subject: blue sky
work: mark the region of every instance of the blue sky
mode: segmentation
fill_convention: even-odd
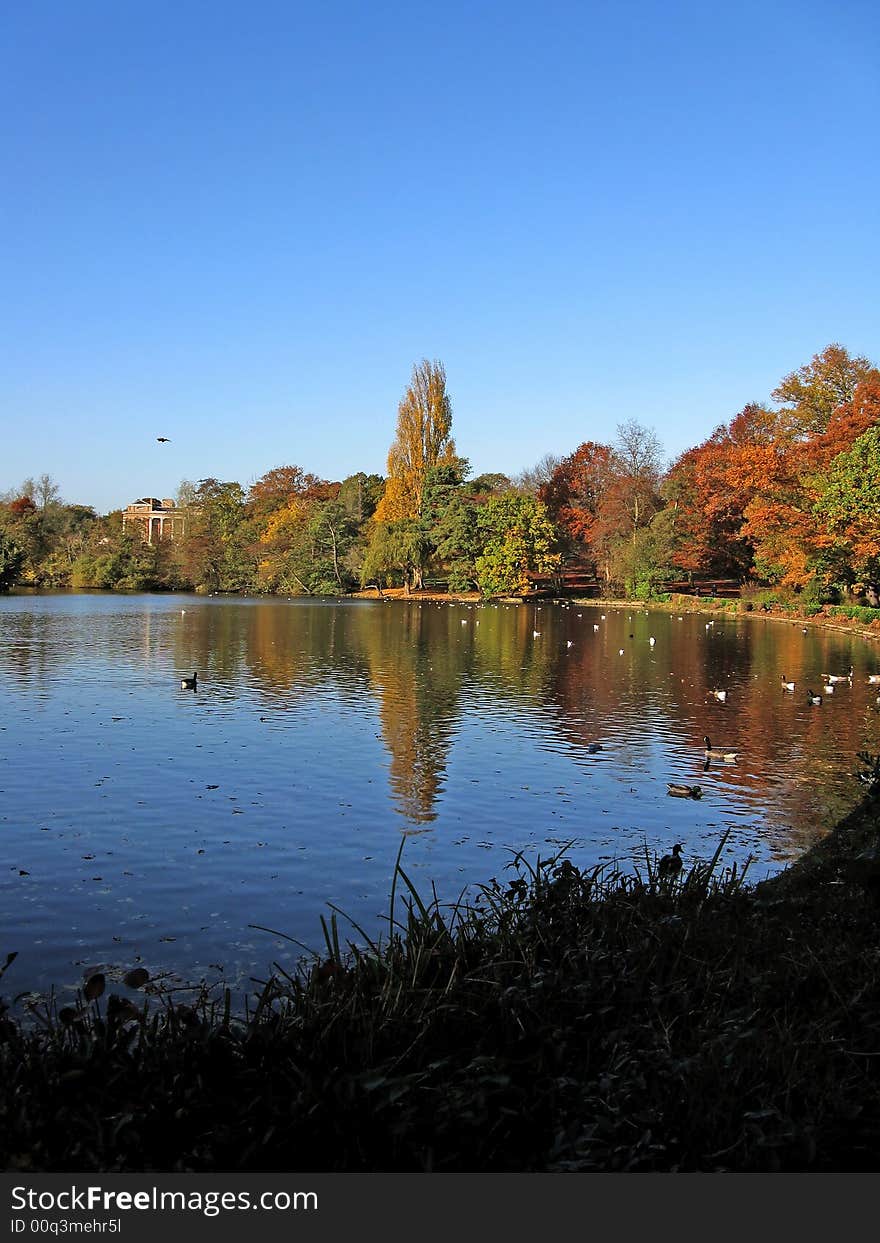
[[[6,7],[0,35],[0,411],[0,492],[44,471],[56,478],[64,498],[108,511],[142,495],[173,495],[181,479],[211,476],[248,483],[272,467],[292,462],[327,478],[384,469],[400,400],[415,361],[439,357],[446,366],[456,444],[475,471],[517,472],[549,452],[566,455],[585,439],[611,440],[619,423],[632,417],[656,430],[670,457],[700,440],[833,340],[880,362],[878,285],[880,10],[866,0],[782,3],[461,3],[383,2],[31,0]]]

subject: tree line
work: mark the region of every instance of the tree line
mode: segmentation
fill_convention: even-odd
[[[621,423],[611,444],[586,439],[564,458],[550,454],[512,479],[499,471],[474,477],[452,438],[452,407],[442,362],[417,363],[399,406],[396,434],[389,450],[385,476],[359,472],[339,481],[324,480],[297,465],[277,466],[249,485],[212,478],[181,482],[176,499],[186,524],[183,536],[147,544],[135,530],[124,529],[121,510],[100,516],[89,506],[65,504],[52,478],[29,479],[0,498],[0,586],[253,592],[293,595],[340,595],[362,587],[418,589],[440,582],[451,591],[497,595],[527,592],[537,575],[552,578],[573,565],[595,574],[608,592],[646,600],[674,579],[707,577],[782,586],[817,601],[843,590],[880,602],[880,370],[834,342],[798,370],[783,377],[767,402],[748,404],[701,443],[666,464],[662,443],[652,429],[632,420]]]

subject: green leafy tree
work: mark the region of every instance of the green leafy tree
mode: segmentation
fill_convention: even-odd
[[[384,491],[385,481],[381,475],[359,472],[342,480],[337,499],[344,509],[351,526],[351,537],[344,552],[342,576],[353,584],[360,582],[361,572],[372,533],[372,517]]]
[[[843,553],[844,561],[849,563],[852,579],[858,578],[866,581],[870,589],[869,594],[876,597],[880,586],[880,425],[871,428],[858,438],[849,450],[838,455],[832,463],[827,476],[827,484],[815,506],[815,511],[833,539],[838,561]]]
[[[348,564],[348,558],[358,534],[358,524],[339,496],[316,506],[309,519],[308,528],[313,562],[310,577],[313,591],[319,594],[331,594],[348,591],[355,585],[356,580]]]
[[[121,521],[118,526],[103,526],[104,534],[95,532],[87,547],[71,566],[70,580],[73,587],[137,591],[154,590],[163,585],[161,569],[162,545],[147,545],[137,532],[122,530]]]
[[[824,433],[835,409],[851,401],[859,384],[877,375],[877,370],[867,358],[850,356],[845,347],[838,343],[832,343],[812,358],[811,362],[784,377],[772,394],[775,401],[785,407],[779,413],[783,420],[789,436],[796,439]]]
[[[479,525],[479,506],[471,496],[459,491],[450,500],[432,531],[435,555],[445,569],[450,591],[457,592],[473,590],[478,584],[476,566],[477,559],[483,551],[483,537]]]
[[[200,480],[195,492],[193,503],[185,510],[186,528],[184,536],[173,545],[184,580],[203,590],[245,591],[254,584],[256,573],[256,557],[252,550],[253,531],[248,521],[244,492],[240,484],[234,481],[222,482],[214,478]]]
[[[627,539],[619,539],[611,548],[611,571],[613,579],[622,585],[627,597],[645,600],[654,595],[661,583],[674,577],[673,556],[676,548],[675,513],[671,508],[656,513],[648,525],[638,528]]]
[[[40,581],[40,567],[52,549],[52,514],[39,508],[30,493],[22,492],[4,506],[4,511],[0,520],[7,533],[24,553],[23,576],[27,582],[37,585]],[[33,481],[25,481],[24,488]]]
[[[17,580],[25,560],[24,552],[10,537],[0,530],[0,591],[7,591]]]
[[[432,560],[436,569],[446,577],[451,592],[471,591],[478,586],[476,563],[484,548],[484,535],[479,526],[479,510],[505,481],[510,492],[509,480],[503,475],[482,476],[472,481],[465,481],[469,465],[461,458],[456,465],[439,467],[430,473],[426,484],[424,505],[427,537],[430,544]]]
[[[487,472],[468,481],[468,491],[475,496],[486,496],[496,493],[512,490],[514,486],[512,480],[505,474],[498,472]]]
[[[381,475],[359,472],[344,479],[340,486],[338,499],[359,528],[372,517],[384,491],[385,481]]]
[[[529,590],[531,573],[551,574],[559,567],[561,559],[556,549],[557,533],[544,504],[528,494],[508,492],[489,499],[478,511],[477,523],[483,551],[476,559],[475,568],[479,589],[484,595],[521,594]]]
[[[361,583],[365,586],[374,581],[386,585],[396,576],[400,578],[407,593],[419,585],[429,549],[423,524],[415,519],[404,519],[394,522],[376,524],[361,570]]]

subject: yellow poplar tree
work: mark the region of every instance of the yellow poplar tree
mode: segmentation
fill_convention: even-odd
[[[451,438],[452,408],[446,389],[446,375],[442,362],[423,360],[413,370],[411,381],[399,405],[396,436],[388,455],[385,493],[374,514],[375,523],[388,523],[420,517],[424,482],[427,472],[436,465],[451,463],[456,460],[455,444]]]

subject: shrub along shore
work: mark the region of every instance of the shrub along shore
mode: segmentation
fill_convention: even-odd
[[[689,861],[675,880],[661,879],[652,857],[630,872],[575,868],[563,853],[543,861],[518,857],[507,874],[484,885],[470,905],[442,907],[414,890],[398,857],[384,938],[373,944],[358,930],[360,949],[343,943],[334,920],[325,925],[327,953],[320,959],[277,970],[242,1016],[232,1013],[229,994],[203,993],[184,1004],[132,971],[124,996],[108,993],[100,976],[88,982],[76,1008],[46,1008],[37,1026],[0,1018],[0,1156],[6,1170],[60,1171],[874,1171],[880,1168],[880,799],[877,761],[869,757],[866,799],[828,837],[780,875],[751,886],[745,873],[720,867],[723,838],[713,860]]]

